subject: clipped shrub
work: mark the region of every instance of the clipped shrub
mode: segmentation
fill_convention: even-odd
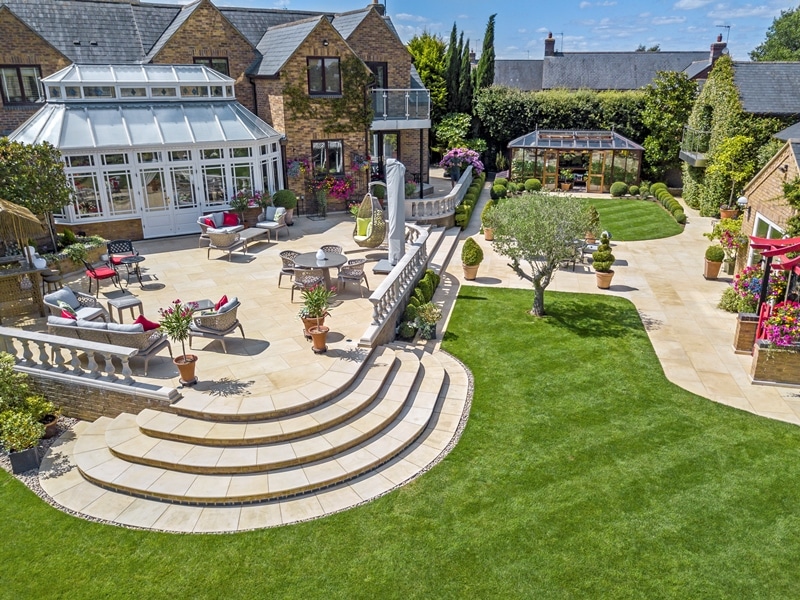
[[[524,185],[525,191],[530,192],[537,192],[541,190],[542,186],[541,181],[535,178],[530,178],[525,181]]]
[[[631,185],[628,189],[628,193],[632,196],[638,196],[640,191],[639,187],[635,185]]]
[[[412,292],[412,294],[409,299],[409,305],[414,305],[412,306],[418,307],[420,304],[418,296],[417,298]]]
[[[413,293],[414,297],[418,300],[418,306],[420,306],[426,303],[427,301],[425,298],[424,294],[420,288],[416,286]]]
[[[40,438],[44,435],[45,427],[34,419],[31,414],[11,410],[5,412],[0,415],[0,442],[6,450],[21,451],[36,446]]]
[[[501,198],[505,198],[507,193],[506,187],[501,185],[493,185],[490,191],[490,197],[494,200]]]
[[[403,314],[403,321],[414,321],[417,316],[417,311],[418,305],[409,302]],[[412,298],[415,300],[417,298]]]
[[[372,189],[372,193],[377,199],[381,200],[385,199],[386,195],[386,188],[381,185],[375,185]]]
[[[498,177],[500,178],[495,178],[494,183],[494,185],[500,185],[505,186],[507,187],[509,182],[506,178]]]
[[[434,282],[434,289],[438,288],[441,279],[439,275],[432,269],[427,269],[425,273],[425,276],[430,277],[433,282]]]
[[[424,297],[427,303],[432,299],[434,290],[432,284],[430,280],[423,277],[418,284],[419,289],[421,290]]]
[[[610,193],[612,197],[621,197],[626,194],[628,189],[627,185],[623,182],[618,181],[613,183],[610,188]]]
[[[513,182],[508,184],[508,188],[507,189],[509,194],[516,193],[519,191],[519,186]]]
[[[405,340],[409,340],[413,339],[416,334],[417,329],[413,322],[416,317],[415,315],[414,319],[409,320],[404,318],[404,320],[401,324],[398,333],[401,338]]]
[[[612,254],[608,236],[603,234],[598,250],[593,253],[593,267],[597,272],[606,273],[611,272],[611,268],[615,260],[615,256]]]
[[[461,257],[463,265],[472,266],[479,265],[482,261],[484,257],[483,251],[479,244],[471,237],[466,239],[462,248]]]
[[[275,192],[272,198],[272,202],[275,207],[283,207],[288,210],[291,209],[296,208],[297,204],[297,199],[296,194],[291,190],[286,189]]]
[[[705,259],[712,262],[722,262],[724,259],[724,250],[721,245],[716,244],[708,247],[705,253]]]
[[[674,215],[676,222],[682,225],[686,223],[687,219],[686,215],[683,211],[681,213]]]

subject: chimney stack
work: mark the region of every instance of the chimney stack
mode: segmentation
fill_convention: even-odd
[[[726,43],[722,41],[722,34],[718,34],[716,42],[712,43],[710,49],[710,59],[712,66],[716,61],[716,60],[722,56],[725,49],[726,49],[727,45]]]
[[[546,57],[555,55],[555,40],[553,36],[552,32],[549,32],[548,36],[545,40],[544,51],[544,56]]]

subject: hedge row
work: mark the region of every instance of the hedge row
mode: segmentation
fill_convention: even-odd
[[[486,176],[484,172],[474,178],[463,200],[455,210],[455,224],[461,227],[462,231],[466,227],[469,222],[472,212],[481,192]]]
[[[399,329],[400,337],[407,339],[413,338],[416,333],[418,326],[416,322],[417,316],[417,308],[422,305],[432,301],[435,292],[440,282],[440,276],[430,269],[428,269],[411,294],[407,305],[403,314]]]
[[[680,224],[686,224],[686,215],[681,205],[669,192],[665,183],[656,183],[650,186],[650,192],[675,219]]]

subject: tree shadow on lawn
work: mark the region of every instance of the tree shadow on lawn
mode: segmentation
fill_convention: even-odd
[[[645,334],[641,318],[629,300],[595,295],[560,294],[555,298],[548,294],[545,298],[545,306],[546,316],[552,325],[566,329],[581,337],[604,338],[620,338],[629,336],[633,333]]]

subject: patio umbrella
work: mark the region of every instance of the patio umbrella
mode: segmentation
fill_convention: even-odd
[[[389,158],[386,162],[387,195],[388,207],[388,242],[389,250],[388,259],[391,265],[395,266],[403,256],[405,251],[405,166],[395,159]]]
[[[35,237],[41,235],[44,229],[40,221],[29,209],[9,201],[0,199],[0,240],[7,241],[14,240],[20,249],[27,247],[27,240],[31,237]],[[32,256],[27,256],[29,263],[32,262]]]

